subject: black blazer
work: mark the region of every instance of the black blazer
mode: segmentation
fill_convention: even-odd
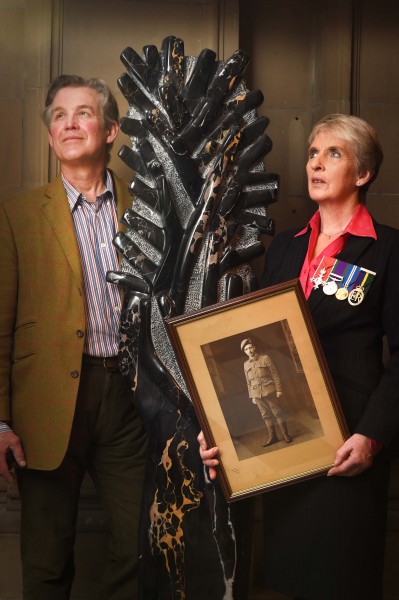
[[[350,236],[340,254],[335,257],[340,260],[363,267],[377,273],[362,303],[353,307],[346,301],[339,301],[335,297],[324,294],[321,287],[311,292],[308,303],[350,431],[361,433],[379,441],[387,448],[394,448],[399,433],[399,230],[374,223],[377,238]],[[296,231],[289,231],[276,236],[267,253],[260,286],[265,287],[299,277],[306,254],[311,230],[305,234],[295,238]],[[386,335],[390,356],[383,365],[383,339]]]

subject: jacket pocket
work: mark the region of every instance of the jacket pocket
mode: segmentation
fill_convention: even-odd
[[[18,323],[15,328],[14,333],[13,360],[15,361],[23,359],[35,353],[36,327],[38,323],[34,320],[28,320],[23,322]]]

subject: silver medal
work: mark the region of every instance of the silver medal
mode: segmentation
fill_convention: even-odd
[[[323,287],[323,292],[327,295],[334,295],[337,291],[338,287],[336,282],[332,280],[329,280]]]

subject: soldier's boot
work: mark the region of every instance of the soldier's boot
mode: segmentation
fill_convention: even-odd
[[[264,419],[269,435],[268,439],[264,442],[262,444],[263,447],[266,447],[277,442],[278,442],[278,440],[275,429],[274,423],[272,420],[268,419]]]
[[[292,441],[292,439],[288,433],[287,426],[284,420],[280,418],[278,419],[277,420],[284,439],[286,443],[291,443]]]

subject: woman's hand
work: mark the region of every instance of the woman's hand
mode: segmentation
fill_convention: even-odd
[[[328,476],[335,475],[346,476],[348,477],[360,474],[371,466],[373,461],[373,453],[371,445],[371,439],[361,434],[354,434],[343,444],[336,454],[334,465],[327,473]]]
[[[219,454],[219,449],[216,447],[209,449],[207,447],[205,439],[202,430],[197,437],[200,447],[200,454],[203,464],[209,468],[209,476],[211,480],[216,479],[217,475],[217,471],[215,468],[219,463],[218,459],[214,458]]]

